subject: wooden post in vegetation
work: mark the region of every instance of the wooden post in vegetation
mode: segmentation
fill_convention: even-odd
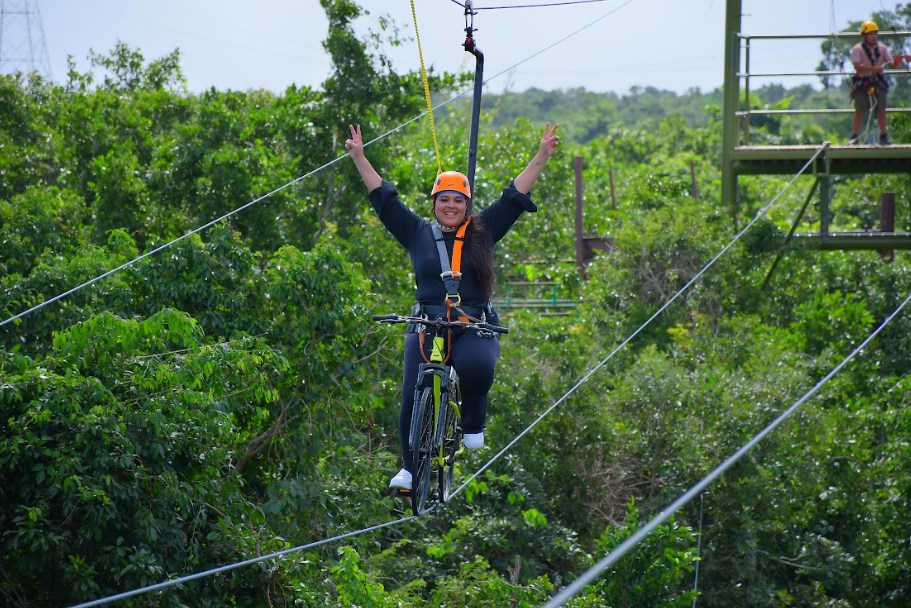
[[[880,232],[885,233],[894,233],[895,229],[895,196],[894,192],[886,192],[881,195],[880,208]],[[879,255],[890,260],[894,260],[894,250],[880,249]]]
[[[616,211],[616,196],[614,180],[614,176],[612,168],[609,168],[609,180],[611,199],[611,209]]]
[[[698,186],[695,173],[694,161],[690,160],[691,188],[691,195],[694,200],[698,200],[699,197]]]
[[[585,279],[584,256],[584,249],[585,245],[583,231],[583,210],[582,181],[583,159],[581,156],[576,156],[574,160],[575,180],[575,201],[576,205],[575,222],[575,235],[576,261],[580,276],[583,280]]]

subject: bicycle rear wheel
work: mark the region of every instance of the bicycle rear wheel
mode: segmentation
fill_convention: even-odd
[[[414,515],[419,515],[425,511],[430,487],[433,452],[434,409],[433,389],[428,387],[422,390],[416,403],[411,432],[412,466],[412,488],[411,495],[412,507]]]
[[[459,414],[459,409],[461,402],[457,381],[451,385],[448,400],[444,407],[441,448],[442,464],[438,469],[438,486],[440,501],[444,503],[450,496],[454,472],[455,455],[460,443]]]

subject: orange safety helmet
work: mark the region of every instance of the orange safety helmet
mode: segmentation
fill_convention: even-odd
[[[865,36],[866,34],[879,31],[878,25],[873,21],[866,21],[861,24],[860,29],[860,35]]]
[[[470,185],[467,176],[457,171],[446,171],[441,173],[436,178],[431,193],[431,197],[434,198],[440,192],[448,190],[458,192],[470,200],[471,196]]]

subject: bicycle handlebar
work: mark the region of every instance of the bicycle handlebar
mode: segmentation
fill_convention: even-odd
[[[384,315],[373,315],[372,320],[384,323],[414,323],[428,327],[441,328],[453,328],[476,329],[484,330],[502,334],[508,333],[509,329],[504,327],[492,325],[484,322],[450,321],[442,318],[434,319],[430,319],[425,317],[405,316],[392,313]]]

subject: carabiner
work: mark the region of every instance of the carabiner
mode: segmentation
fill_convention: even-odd
[[[473,24],[473,18],[476,12],[471,8],[472,4],[471,0],[465,0],[464,8],[465,22],[466,40],[463,46],[467,52],[473,52],[474,46],[473,32],[475,31]]]

